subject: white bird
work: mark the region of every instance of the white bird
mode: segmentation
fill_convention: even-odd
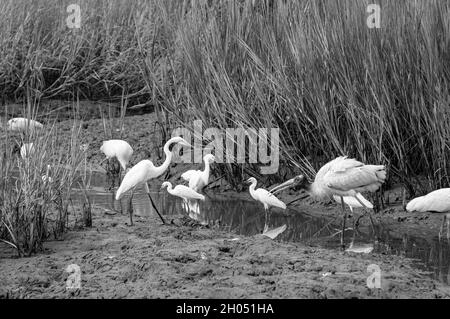
[[[187,141],[180,137],[172,137],[164,146],[164,151],[166,158],[161,166],[156,166],[149,160],[143,160],[138,163],[129,170],[124,177],[121,184],[118,189],[116,195],[116,200],[120,200],[121,196],[126,192],[130,190],[134,190],[136,186],[143,184],[146,192],[155,210],[163,223],[166,223],[158,211],[151,197],[147,182],[162,175],[168,168],[172,160],[173,154],[170,150],[170,147],[174,144],[178,143],[178,144],[190,147],[190,145]]]
[[[34,154],[35,148],[33,143],[26,143],[22,145],[20,150],[20,154],[22,158],[22,159],[26,159]]]
[[[186,186],[182,185],[178,185],[173,188],[171,183],[166,181],[162,183],[161,189],[167,187],[167,190],[171,195],[179,197],[186,201],[192,199],[196,199],[204,201],[205,200],[205,196],[196,192],[196,191]]]
[[[14,118],[9,120],[7,123],[7,129],[13,131],[21,132],[25,132],[28,130],[32,131],[36,129],[42,129],[44,125],[37,121],[21,117],[17,117],[19,118]]]
[[[423,212],[439,213],[443,215],[443,222],[440,229],[439,236],[440,238],[446,221],[447,223],[447,238],[450,238],[450,188],[444,188],[442,189],[436,190],[424,196],[418,197],[412,200],[407,204],[406,209],[409,212]]]
[[[342,208],[344,215],[341,238],[341,244],[344,248],[344,236],[346,219],[345,208],[343,198],[348,196],[353,198],[366,208],[371,208],[364,203],[361,192],[375,192],[384,182],[386,178],[386,173],[384,165],[367,165],[354,159],[350,159],[346,157],[339,157],[324,165],[317,173],[314,182],[310,183],[304,175],[300,175],[272,189],[271,193],[276,193],[295,185],[306,190],[309,195],[319,199],[329,199],[334,195],[341,197]]]
[[[204,164],[205,162],[205,167],[203,171],[199,170],[190,170],[185,172],[181,176],[184,180],[189,182],[189,187],[197,192],[202,191],[209,182],[210,170],[210,166],[215,160],[214,155],[210,154],[206,154],[203,158]],[[186,201],[186,206],[189,211],[190,216],[195,216],[195,214],[199,214],[199,206],[197,202],[193,200]]]
[[[104,153],[106,157],[106,159],[110,159],[115,157],[119,162],[123,170],[125,171],[128,164],[133,154],[133,150],[131,146],[126,141],[122,140],[108,140],[103,142],[101,148],[100,146],[100,151]]]
[[[265,222],[264,233],[268,231],[267,218],[267,214],[271,206],[272,207],[276,207],[280,208],[284,210],[286,209],[286,204],[280,200],[274,195],[268,191],[262,188],[255,189],[257,184],[257,180],[253,177],[252,177],[247,180],[247,183],[250,183],[249,190],[251,196],[254,200],[258,201],[263,204],[265,211]]]
[[[190,170],[185,172],[181,176],[184,180],[189,182],[189,187],[196,191],[201,191],[207,185],[209,181],[210,171],[210,166],[215,160],[214,155],[210,154],[206,154],[203,158],[204,164],[205,162],[205,167],[203,171],[199,170]]]

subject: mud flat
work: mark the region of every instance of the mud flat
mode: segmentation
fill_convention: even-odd
[[[109,215],[97,208],[94,213],[94,228],[69,231],[63,241],[51,241],[46,243],[44,253],[21,259],[9,257],[11,252],[1,245],[0,264],[0,297],[6,298],[257,298],[450,298],[450,288],[430,278],[413,267],[411,259],[395,256],[375,254],[356,254],[309,246],[299,243],[285,243],[271,240],[260,235],[245,237],[197,225],[183,216],[171,217],[171,225],[163,225],[155,218],[136,218],[134,226],[127,226],[128,216],[119,214]],[[77,264],[81,270],[81,290],[65,289],[69,274],[65,271],[69,264]],[[381,272],[381,289],[371,289],[367,287],[368,267],[372,264],[379,265]]]

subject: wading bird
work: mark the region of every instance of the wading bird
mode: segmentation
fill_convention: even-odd
[[[210,172],[210,165],[214,162],[215,158],[213,154],[206,154],[203,158],[204,164],[205,162],[205,167],[203,171],[199,170],[190,170],[185,172],[181,176],[184,180],[189,182],[189,187],[196,191],[202,191],[204,187],[208,184],[209,180]]]
[[[304,175],[300,175],[281,184],[270,191],[275,194],[293,186],[298,186],[303,189],[311,196],[320,200],[329,199],[334,195],[341,198],[341,204],[344,215],[342,227],[341,240],[341,244],[344,249],[344,238],[346,218],[344,200],[343,198],[347,196],[354,198],[362,207],[370,208],[364,202],[361,192],[372,192],[377,191],[386,178],[386,173],[384,165],[366,165],[354,159],[350,159],[346,157],[339,157],[324,165],[318,172],[315,177],[314,182],[309,182]]]
[[[101,148],[100,146],[100,151],[104,153],[106,157],[105,161],[115,157],[118,161],[124,171],[125,171],[128,164],[133,154],[133,150],[131,146],[126,141],[122,140],[108,140],[103,142]]]
[[[28,130],[32,131],[36,129],[42,129],[44,125],[37,121],[25,118],[19,117],[20,118],[16,118],[10,119],[7,123],[7,129],[13,131],[24,133]]]
[[[206,154],[203,158],[204,163],[205,167],[203,171],[199,170],[190,170],[185,172],[181,176],[184,180],[189,182],[189,187],[195,191],[198,192],[202,191],[208,184],[210,175],[210,166],[215,160],[214,155],[210,154]],[[197,202],[193,200],[189,200],[186,202],[186,206],[190,213],[199,214],[199,207]]]
[[[443,215],[443,221],[439,233],[439,237],[441,237],[445,223],[447,222],[447,239],[450,239],[450,188],[445,188],[436,190],[424,196],[418,197],[412,200],[407,204],[406,209],[409,212],[425,212],[438,213]]]
[[[186,186],[182,185],[178,185],[173,188],[171,183],[166,181],[162,183],[161,188],[162,189],[166,187],[167,187],[168,194],[169,193],[174,196],[176,196],[182,198],[185,202],[188,200],[205,200],[205,196],[196,192],[196,191]]]
[[[251,184],[249,187],[249,191],[251,196],[254,200],[258,201],[263,204],[265,211],[265,222],[264,233],[268,231],[267,219],[267,215],[271,206],[280,208],[284,210],[286,209],[286,204],[277,198],[273,194],[266,190],[261,188],[255,189],[257,181],[254,177],[250,177],[246,182]]]
[[[35,149],[34,144],[32,143],[26,143],[22,145],[20,150],[20,154],[23,160],[29,157],[34,153]]]
[[[160,214],[153,201],[148,187],[147,182],[162,175],[168,168],[171,162],[173,155],[172,151],[170,149],[171,145],[178,144],[190,147],[190,145],[187,141],[180,137],[172,137],[164,146],[164,151],[166,158],[161,166],[156,166],[149,160],[143,160],[138,163],[129,170],[124,177],[120,186],[116,194],[116,200],[120,200],[121,196],[127,191],[132,190],[132,195],[136,186],[143,184],[147,194],[153,207],[163,223],[166,223]]]

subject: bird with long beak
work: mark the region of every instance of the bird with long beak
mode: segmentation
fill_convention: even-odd
[[[296,187],[304,190],[311,196],[319,200],[330,199],[334,196],[339,196],[344,216],[342,225],[341,242],[341,246],[345,248],[344,236],[346,219],[345,206],[345,197],[353,197],[363,208],[370,208],[366,200],[362,197],[361,192],[374,192],[383,184],[386,178],[386,171],[384,165],[366,165],[354,159],[350,159],[346,157],[339,157],[324,165],[317,173],[313,182],[309,182],[307,178],[303,175],[297,176],[277,186],[270,190],[271,194],[276,194],[288,188]]]
[[[116,200],[120,200],[124,193],[132,189],[131,199],[133,197],[134,189],[139,185],[143,185],[152,205],[164,225],[166,223],[153,202],[147,182],[160,176],[167,170],[173,158],[173,154],[170,149],[174,144],[178,144],[189,147],[192,147],[187,141],[180,137],[174,137],[165,143],[164,147],[164,151],[166,158],[162,165],[156,166],[149,160],[143,160],[138,163],[129,170],[124,177],[116,193]],[[131,214],[130,219],[131,221]]]
[[[265,211],[265,220],[264,233],[268,231],[267,216],[271,206],[280,208],[284,210],[286,209],[286,204],[280,200],[268,191],[262,188],[255,189],[257,184],[257,180],[253,177],[251,177],[245,182],[252,185],[249,186],[249,191],[251,196],[254,200],[258,201],[263,204]]]

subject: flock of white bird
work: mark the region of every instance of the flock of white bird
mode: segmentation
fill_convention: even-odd
[[[324,165],[316,174],[314,181],[310,182],[304,175],[297,176],[279,185],[268,191],[262,188],[256,189],[257,181],[253,176],[247,180],[251,197],[263,205],[267,216],[267,213],[272,206],[285,210],[287,205],[280,200],[275,195],[283,190],[295,186],[305,190],[310,196],[323,200],[332,198],[342,206],[343,220],[341,235],[341,244],[344,245],[344,238],[346,218],[345,203],[353,212],[353,208],[373,209],[373,205],[360,193],[377,191],[386,179],[386,171],[384,165],[367,165],[354,159],[346,157],[339,157]],[[116,158],[126,173],[115,195],[116,200],[120,200],[124,193],[129,191],[133,192],[137,186],[143,185],[155,210],[164,224],[165,222],[153,201],[147,183],[151,180],[157,178],[167,171],[174,155],[170,149],[174,144],[190,147],[189,143],[181,137],[172,137],[164,146],[165,159],[161,166],[156,166],[149,160],[142,160],[128,170],[127,167],[133,154],[133,148],[124,140],[110,140],[103,142],[100,149],[105,155],[107,159]],[[192,207],[197,200],[205,200],[205,196],[201,193],[209,182],[210,166],[215,160],[214,155],[208,154],[204,156],[204,170],[189,170],[181,175],[182,179],[188,182],[188,186],[180,185],[173,187],[170,182],[163,182],[160,188],[166,188],[170,194],[181,198]],[[444,217],[439,233],[440,237],[447,221],[447,238],[449,238],[450,228],[450,188],[444,188],[432,192],[424,196],[418,197],[409,202],[406,207],[407,211],[439,213]],[[44,128],[42,123],[24,118],[14,118],[8,121],[7,128],[12,131],[24,131]],[[21,157],[25,158],[33,154],[33,143],[28,143],[21,146]]]

